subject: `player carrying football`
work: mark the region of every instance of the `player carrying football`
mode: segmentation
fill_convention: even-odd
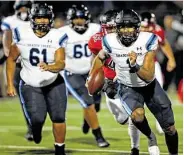
[[[171,103],[168,97],[158,82],[155,78],[155,53],[158,47],[158,40],[157,36],[151,33],[145,32],[140,32],[140,25],[141,21],[138,15],[135,11],[127,9],[129,10],[122,10],[116,17],[116,33],[107,34],[103,39],[103,51],[102,49],[94,61],[94,65],[97,61],[101,61],[101,66],[97,66],[92,68],[92,72],[104,65],[104,61],[110,56],[115,63],[115,67],[117,80],[119,84],[119,89],[118,93],[122,104],[131,118],[134,124],[142,133],[148,137],[149,141],[148,140],[149,149],[151,148],[155,150],[155,154],[159,154],[159,150],[157,145],[156,138],[150,128],[147,120],[145,116],[144,105],[145,102],[147,106],[156,118],[161,126],[165,134],[166,143],[168,148],[169,154],[174,155],[178,155],[178,134],[175,128],[174,123],[175,125],[174,118]]]
[[[112,99],[114,95],[117,94],[117,90],[116,85],[114,85],[113,79],[115,78],[116,74],[114,70],[115,65],[111,58],[108,58],[105,62],[103,67],[104,75],[106,79],[104,89],[106,98],[106,102],[110,112],[114,115],[114,117],[118,123],[122,124],[122,125],[127,123],[129,117],[122,105],[119,98]],[[115,10],[109,10],[100,17],[101,28],[102,30],[91,37],[88,43],[88,46],[90,50],[94,55],[94,56],[98,55],[98,54],[102,48],[102,39],[105,34],[107,34],[115,32],[115,18],[118,12]],[[131,147],[132,147],[131,151],[131,155],[138,155],[139,153],[139,131],[133,124],[130,118],[129,120],[129,127],[128,127],[131,140]]]

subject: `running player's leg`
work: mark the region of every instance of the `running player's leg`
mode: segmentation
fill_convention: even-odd
[[[155,75],[157,80],[162,88],[163,88],[163,77],[161,67],[160,65],[156,60],[155,65]],[[156,128],[159,133],[162,134],[164,133],[160,125],[156,119]]]
[[[17,62],[16,67],[14,78],[14,84],[19,98],[20,100],[19,87],[20,80],[21,78],[20,77],[21,65],[22,64],[18,63]],[[29,122],[26,116],[25,115],[24,111],[23,114],[26,121],[27,128],[27,132],[25,136],[26,139],[30,141],[34,140],[33,139],[33,136],[31,126],[29,123]],[[23,112],[23,106],[22,105],[24,104],[21,104],[22,110]],[[21,100],[20,101],[21,103]]]
[[[165,134],[165,138],[169,153],[173,155],[178,153],[178,134],[174,124],[175,124],[174,119],[173,111],[171,105],[171,103],[168,97],[164,91],[161,87],[157,80],[156,80],[149,86],[154,88],[155,89],[150,88],[152,89],[147,88],[150,90],[154,90],[151,92],[150,91],[148,92],[152,94],[152,97],[147,99],[145,102],[150,110],[154,115],[160,124]],[[147,96],[147,95],[148,94],[144,95]]]
[[[20,97],[24,112],[26,117],[31,125],[32,130],[33,134],[33,138],[35,142],[36,143],[40,143],[41,139],[42,135],[41,137],[42,128],[46,118],[47,110],[45,99],[43,94],[41,88],[37,88],[27,85],[21,80],[20,82],[19,89]]]
[[[125,110],[122,104],[123,103],[121,103],[119,98],[114,99],[110,99],[106,94],[105,92],[106,99],[106,103],[109,110],[113,115],[115,120],[120,124],[122,125],[127,123],[128,121],[129,116]]]
[[[139,153],[140,139],[140,132],[137,128],[133,123],[131,119],[129,119],[128,133],[130,137],[131,141],[131,155],[138,155]]]
[[[63,78],[59,75],[55,82],[50,85],[45,87],[44,90],[43,90],[46,97],[48,113],[49,113],[51,120],[53,124],[53,131],[55,142],[55,155],[64,155],[65,153],[65,139],[66,131],[65,114],[67,106],[67,100],[66,89],[65,84]]]
[[[95,107],[96,112],[99,112],[100,110],[101,99],[102,97],[100,92],[99,94],[97,94],[93,95],[93,96]],[[86,120],[84,119],[83,123],[82,128],[83,133],[86,134],[88,133],[90,128]]]
[[[148,138],[149,152],[155,155],[159,154],[159,150],[157,146],[157,142],[156,137],[152,131],[151,130],[147,120],[145,116],[144,105],[144,98],[142,94],[143,92],[141,91],[145,88],[132,88],[125,86],[121,84],[119,94],[121,102],[123,105],[125,109],[130,116],[134,125]]]
[[[64,75],[66,86],[73,96],[79,101],[83,108],[84,112],[84,117],[88,123],[90,127],[91,129],[92,127],[92,133],[93,133],[95,137],[99,147],[105,147],[109,146],[109,144],[104,138],[102,134],[101,129],[99,125],[98,119],[94,105],[93,97],[89,96],[86,86],[85,88],[85,83],[86,81],[83,75],[79,75],[75,74],[70,75],[65,72]]]
[[[105,92],[107,106],[109,110],[114,116],[115,120],[120,124],[123,125],[127,123],[129,124],[128,127],[128,131],[131,141],[131,155],[138,155],[139,153],[140,134],[140,132],[134,125],[131,120],[130,118],[129,120],[129,116],[125,110],[119,98],[113,99],[108,98],[108,97]]]

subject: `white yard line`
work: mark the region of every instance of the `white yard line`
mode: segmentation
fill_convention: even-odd
[[[84,149],[70,148],[66,148],[67,151],[71,151],[84,152],[96,152],[111,153],[130,153],[130,151],[112,150],[108,150],[102,149],[104,150],[100,149]],[[7,149],[19,149],[23,150],[30,149],[42,150],[44,149],[49,150],[49,148],[48,147],[44,147],[40,146],[42,147],[36,146],[24,146],[8,145],[0,145],[0,148]],[[147,152],[140,152],[140,154],[145,154],[145,155],[149,153]],[[168,155],[168,153],[160,153],[160,155]],[[178,154],[181,155],[183,154]]]
[[[1,126],[0,124],[0,132],[11,132],[17,130],[22,131],[27,129],[27,127],[25,126]],[[128,125],[123,125],[125,126],[124,128],[122,127],[117,128],[105,127],[104,125],[103,131],[116,131],[118,132],[127,131],[128,133]],[[81,129],[81,127],[77,126],[67,126],[67,130],[74,131],[80,131]],[[43,131],[52,131],[52,127],[50,126],[44,126],[43,129]],[[183,129],[181,128],[176,129],[179,131],[183,131]],[[125,128],[126,126],[127,128]]]

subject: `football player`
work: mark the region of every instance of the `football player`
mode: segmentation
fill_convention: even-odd
[[[100,31],[100,25],[92,23],[90,23],[91,16],[87,7],[83,5],[73,5],[68,11],[67,17],[69,24],[67,26],[60,28],[60,30],[66,32],[68,36],[68,40],[66,48],[66,61],[65,59],[66,65],[64,75],[64,80],[65,78],[66,85],[71,94],[79,101],[82,106],[84,110],[84,117],[87,122],[92,130],[92,132],[95,137],[98,146],[101,147],[108,147],[109,143],[103,137],[101,129],[99,125],[98,119],[94,105],[95,101],[94,101],[93,97],[89,96],[87,88],[85,86],[85,82],[89,72],[91,65],[92,54],[88,48],[88,41],[93,34]]]
[[[55,29],[51,29],[54,19],[54,15],[51,7],[46,4],[41,3],[33,5],[33,6],[30,12],[30,25],[25,26],[25,25],[20,26],[14,29],[14,44],[12,44],[9,55],[7,61],[7,77],[8,85],[7,92],[9,96],[15,96],[16,94],[15,88],[13,84],[15,69],[16,60],[20,55],[22,66],[20,74],[21,78],[19,85],[19,90],[21,102],[26,116],[32,129],[34,142],[37,144],[41,142],[42,136],[42,128],[46,118],[47,112],[50,116],[53,125],[53,133],[55,141],[55,155],[65,155],[65,143],[64,145],[66,131],[65,116],[67,102],[66,89],[63,77],[58,73],[65,68],[65,46],[68,38],[65,33]]]
[[[166,68],[168,72],[174,71],[173,70],[176,66],[176,64],[172,49],[169,43],[165,37],[164,29],[157,24],[156,23],[156,18],[154,14],[149,12],[144,12],[140,15],[141,19],[141,31],[145,32],[149,32],[153,33],[158,36],[158,39],[161,50],[164,53],[168,60],[167,64],[167,68]],[[155,75],[157,79],[161,86],[162,88],[163,86],[163,78],[161,69],[160,65],[156,59],[155,60]],[[157,120],[156,122],[156,128],[159,133],[162,134],[164,133],[161,127],[158,122]]]
[[[1,26],[1,28],[3,31],[3,50],[6,57],[8,57],[10,48],[12,41],[12,34],[13,28],[14,30],[17,26],[28,25],[29,25],[28,18],[28,12],[31,7],[32,3],[31,1],[27,1],[17,0],[14,4],[15,15],[9,16],[3,19]],[[15,85],[18,95],[19,93],[18,85],[20,80],[20,75],[21,65],[19,60],[18,59],[16,66],[16,70],[14,80]],[[27,128],[27,132],[25,136],[26,139],[30,141],[34,140],[33,139],[32,131],[28,121],[24,113],[25,121],[26,119]],[[23,110],[23,107],[22,108]]]
[[[97,61],[101,61],[101,66],[93,67],[91,71],[94,71],[100,67],[102,67],[105,60],[110,56],[115,63],[116,77],[119,84],[119,89],[118,93],[122,104],[131,118],[134,124],[143,134],[147,136],[149,140],[148,143],[149,147],[148,150],[155,150],[155,154],[159,154],[159,149],[157,145],[156,137],[150,128],[147,120],[145,116],[144,105],[145,102],[147,106],[156,118],[161,126],[165,134],[166,143],[168,148],[169,154],[178,154],[178,135],[177,131],[174,126],[175,122],[170,100],[158,82],[155,78],[155,64],[154,60],[156,51],[158,47],[158,38],[155,34],[147,32],[140,32],[140,25],[141,21],[138,14],[134,11],[129,9],[127,10],[122,10],[116,17],[116,33],[107,34],[103,39],[103,48],[95,59]]]
[[[121,102],[119,98],[112,99],[115,94],[117,94],[117,90],[116,86],[113,81],[114,77],[115,79],[116,74],[114,70],[115,65],[111,58],[109,58],[105,61],[103,69],[106,80],[103,90],[107,93],[105,93],[106,98],[106,102],[110,112],[114,115],[115,120],[120,124],[126,124],[128,121],[129,116],[123,107]],[[88,46],[91,52],[93,53],[94,57],[99,53],[102,48],[102,39],[106,34],[115,32],[116,31],[115,22],[115,18],[118,12],[115,10],[109,10],[100,17],[101,28],[101,32],[96,33],[96,34],[91,37],[88,43]],[[139,142],[140,136],[139,131],[133,124],[130,118],[129,121],[129,129],[128,127],[130,137],[131,139],[131,147],[132,147],[131,151],[131,155],[138,155],[139,153]]]

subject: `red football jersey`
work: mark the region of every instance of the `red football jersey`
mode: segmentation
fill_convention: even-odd
[[[103,34],[104,33],[100,32],[98,33],[97,33],[91,37],[88,43],[88,47],[93,54],[97,55],[102,48],[102,40]],[[104,76],[109,79],[114,79],[114,78],[116,75],[115,71],[113,70],[114,66],[114,64],[111,58],[108,58],[105,62],[105,66],[103,68],[104,72]]]
[[[158,25],[155,25],[154,30],[151,32],[158,36],[158,38],[159,44],[163,45],[164,43],[165,37],[165,33],[163,29],[163,28]]]

